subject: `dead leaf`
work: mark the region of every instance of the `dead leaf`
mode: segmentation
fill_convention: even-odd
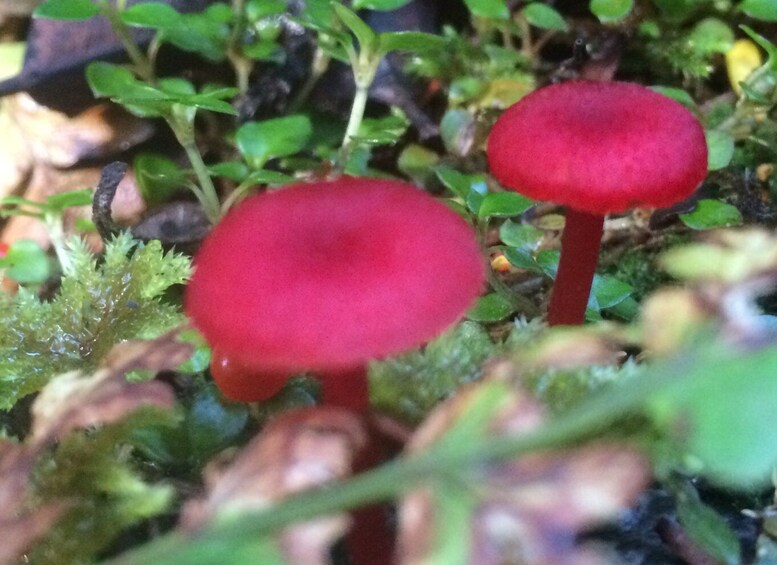
[[[43,0],[0,0],[0,16],[12,15],[17,16],[27,15],[31,14],[37,4]]]
[[[191,344],[179,341],[178,337],[185,328],[179,327],[168,332],[153,340],[128,340],[114,346],[103,361],[103,365],[112,372],[119,373],[142,369],[156,371],[172,370],[190,358],[193,352],[193,348]]]
[[[67,507],[66,502],[54,503],[33,509],[27,508],[32,490],[29,480],[39,453],[38,449],[0,438],[0,540],[0,565],[15,563],[19,556],[46,532]]]
[[[444,544],[460,543],[466,553],[460,561],[481,565],[513,563],[544,565],[580,563],[609,563],[609,556],[597,548],[576,546],[576,537],[579,531],[614,517],[637,497],[650,478],[649,466],[644,456],[628,446],[612,443],[598,443],[580,447],[528,455],[521,458],[490,463],[470,472],[461,469],[455,489],[444,482],[426,486],[409,494],[400,504],[399,562],[404,565],[428,563],[441,558]],[[472,418],[472,408],[477,403],[486,384],[467,389],[463,394],[438,408],[418,431],[409,447],[411,452],[422,451],[441,440],[465,418]],[[525,393],[513,389],[492,412],[490,424],[483,426],[482,436],[519,435],[538,427],[542,421],[542,409]],[[457,516],[458,522],[448,522],[444,512],[447,505],[456,505],[458,511],[467,510],[466,517]]]
[[[188,502],[183,509],[180,528],[191,534],[218,518],[242,512],[267,508],[292,494],[327,484],[351,474],[353,462],[358,452],[367,445],[367,432],[362,418],[344,410],[333,408],[311,408],[287,412],[271,422],[257,437],[242,450],[232,465],[206,478],[207,495],[202,499]],[[280,545],[289,562],[310,564],[327,563],[329,547],[347,530],[350,518],[344,513],[334,516],[328,516],[287,528],[280,536]]]
[[[0,143],[0,197],[17,195],[34,202],[44,202],[47,197],[67,191],[94,187],[99,180],[100,169],[96,167],[71,168],[81,161],[99,159],[124,151],[147,139],[154,132],[150,122],[132,116],[112,105],[105,104],[94,106],[72,118],[39,105],[25,93],[3,98],[3,104],[0,110],[0,129],[3,133]],[[146,208],[133,175],[129,174],[119,185],[113,207],[114,218],[119,222],[136,222]],[[34,240],[46,250],[49,246],[48,229],[39,219],[25,216],[14,216],[7,221],[0,236],[0,241],[10,244],[21,239]],[[67,229],[78,217],[88,218],[92,212],[88,207],[66,210],[65,220]]]
[[[133,116],[114,105],[106,103],[97,104],[72,117],[39,104],[26,94],[19,94],[3,99],[3,113],[7,114],[25,141],[26,146],[35,162],[59,168],[70,167],[83,160],[104,158],[126,150],[150,138],[155,130],[151,122]]]
[[[697,294],[686,288],[665,288],[653,293],[643,303],[640,317],[643,345],[648,354],[659,356],[667,356],[679,350],[686,345],[688,341],[709,318],[711,313]]]
[[[28,509],[27,506],[31,493],[29,478],[32,472],[38,455],[37,451],[25,445],[15,443],[9,440],[0,439],[0,540],[0,565],[13,563],[35,540],[42,536],[68,506],[65,502],[49,504],[35,509]]]
[[[175,368],[191,356],[193,345],[177,341],[178,330],[166,334],[155,340],[126,342],[118,345],[108,354],[105,366],[90,377],[85,377],[78,371],[67,373],[54,378],[43,389],[32,406],[33,423],[31,437],[33,442],[44,444],[61,438],[74,429],[115,422],[142,406],[173,407],[175,396],[169,386],[159,381],[132,382],[126,381],[125,374],[132,370],[143,369],[157,371]]]
[[[531,352],[531,364],[536,367],[549,368],[562,370],[597,365],[614,365],[623,361],[626,355],[623,350],[623,335],[616,334],[616,330],[606,332],[606,325],[601,325],[592,330],[577,328],[560,328],[548,333]]]

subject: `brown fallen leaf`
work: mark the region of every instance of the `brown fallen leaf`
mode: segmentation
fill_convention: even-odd
[[[0,197],[16,195],[34,202],[43,202],[48,197],[67,191],[95,187],[101,173],[98,167],[77,167],[78,163],[87,160],[103,159],[124,151],[147,139],[154,131],[149,121],[136,118],[109,104],[96,105],[73,117],[40,106],[26,94],[18,94],[4,98],[0,113],[0,131],[4,132],[0,140]],[[113,206],[114,218],[120,223],[136,222],[146,208],[133,175],[129,174],[120,185]],[[49,245],[48,230],[39,219],[25,216],[14,216],[7,221],[0,235],[0,241],[10,244],[21,239],[33,240],[46,249]],[[91,210],[87,207],[65,211],[66,229],[79,217],[89,218]]]
[[[266,508],[294,493],[321,486],[350,475],[355,457],[367,444],[367,432],[363,418],[344,410],[333,408],[311,408],[287,412],[271,422],[256,438],[243,449],[231,465],[206,477],[207,494],[204,498],[188,502],[183,508],[180,526],[183,531],[193,534],[212,521],[227,515]],[[310,565],[329,563],[328,552],[332,544],[344,534],[350,521],[346,513],[314,520],[287,528],[280,535],[279,544],[289,562]]]
[[[409,494],[400,504],[399,564],[410,565],[432,562],[441,558],[454,542],[462,552],[459,562],[483,565],[512,563],[544,565],[611,562],[606,552],[597,548],[576,546],[576,537],[579,531],[614,517],[637,497],[650,478],[650,469],[645,457],[629,446],[613,443],[595,443],[585,446],[527,455],[519,458],[485,464],[474,470],[459,470],[454,488],[444,482],[428,485]],[[519,435],[538,427],[542,421],[542,409],[525,393],[504,387],[506,396],[492,410],[490,422],[482,429],[483,438],[504,435]],[[446,434],[470,416],[482,390],[497,383],[486,383],[468,389],[436,410],[408,445],[411,452],[423,451],[439,441],[445,441]],[[449,523],[445,508],[457,507],[455,520]]]
[[[533,347],[528,362],[535,367],[545,369],[571,369],[596,365],[614,365],[623,361],[626,356],[623,350],[625,336],[621,333],[623,329],[602,325],[593,329],[567,328],[560,328],[550,332]]]
[[[175,401],[174,392],[162,381],[128,382],[124,375],[131,370],[143,369],[157,371],[175,368],[191,356],[193,345],[177,341],[179,331],[175,330],[154,340],[144,341],[130,341],[117,345],[107,356],[105,367],[87,378],[77,371],[61,375],[51,380],[37,397],[32,407],[33,423],[31,437],[32,441],[45,444],[61,438],[74,429],[118,421],[141,406],[172,407]]]
[[[133,116],[115,105],[107,103],[97,104],[72,117],[39,104],[28,95],[23,93],[4,98],[2,113],[8,121],[9,128],[15,129],[24,141],[23,145],[35,162],[59,168],[67,168],[87,159],[102,159],[124,151],[150,138],[154,131],[154,126],[148,121]]]
[[[29,481],[38,453],[27,446],[0,438],[0,537],[3,541],[0,545],[0,565],[13,562],[26,548],[46,531],[49,527],[61,514],[66,507],[65,503],[48,505],[37,509],[27,509],[26,505],[31,491]]]

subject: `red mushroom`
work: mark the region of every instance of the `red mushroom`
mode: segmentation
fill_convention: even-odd
[[[704,178],[707,170],[707,149],[703,129],[693,114],[679,103],[640,85],[619,82],[572,81],[552,85],[533,92],[512,106],[498,119],[489,136],[488,159],[493,174],[504,185],[532,198],[557,202],[568,206],[560,261],[549,308],[548,321],[550,325],[583,323],[601,241],[604,216],[639,206],[664,207],[686,199]]]
[[[395,354],[431,339],[461,317],[480,292],[484,278],[484,263],[472,228],[449,208],[412,186],[395,181],[345,177],[337,180],[290,186],[274,192],[249,197],[229,213],[205,240],[195,259],[195,272],[186,292],[185,307],[194,324],[228,365],[215,368],[217,383],[228,397],[245,401],[265,399],[276,393],[287,375],[310,369],[322,378],[324,402],[363,409],[368,404],[365,365],[368,360]],[[243,371],[228,371],[230,362],[256,373],[248,382],[225,382]]]

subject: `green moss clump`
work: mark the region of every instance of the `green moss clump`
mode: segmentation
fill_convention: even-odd
[[[168,510],[174,499],[174,491],[170,485],[146,482],[128,441],[137,426],[171,426],[177,417],[175,413],[147,407],[138,411],[121,422],[87,433],[78,432],[71,434],[46,458],[39,464],[34,478],[36,496],[39,502],[64,501],[68,504],[68,510],[34,546],[29,555],[29,562],[41,565],[78,565],[92,563],[122,531]]]
[[[452,395],[458,387],[481,377],[481,367],[484,361],[495,353],[497,348],[493,343],[485,329],[477,323],[468,321],[463,323],[431,342],[422,350],[417,350],[388,360],[371,363],[369,374],[372,400],[375,406],[394,414],[409,422],[418,422],[440,401]]]
[[[22,288],[15,297],[0,294],[0,316],[4,321],[0,331],[0,409],[10,409],[19,398],[38,391],[54,376],[72,370],[87,372],[94,370],[112,346],[124,340],[156,337],[182,322],[184,318],[179,308],[162,300],[162,295],[170,286],[186,282],[191,270],[189,259],[179,254],[165,253],[157,240],[142,244],[135,241],[127,234],[121,234],[107,244],[103,260],[99,265],[97,259],[80,240],[72,240],[70,248],[73,270],[62,279],[60,290],[50,302],[41,301],[33,292]]]

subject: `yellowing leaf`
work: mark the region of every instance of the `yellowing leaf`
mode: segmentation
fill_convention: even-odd
[[[762,56],[760,51],[753,41],[746,39],[738,39],[733,45],[725,54],[726,65],[729,81],[733,89],[738,95],[742,94],[741,82],[745,81],[752,72],[763,64]]]

